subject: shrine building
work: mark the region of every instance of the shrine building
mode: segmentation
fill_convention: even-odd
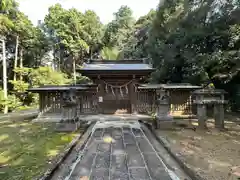
[[[56,116],[57,114],[62,115],[64,101],[63,98],[63,94],[71,90],[75,89],[75,96],[77,104],[77,116],[81,115],[96,114],[114,114],[119,111],[126,114],[150,114],[156,112],[156,100],[158,95],[157,91],[161,88],[169,92],[171,104],[171,113],[187,114],[192,114],[192,104],[191,93],[193,90],[201,88],[201,87],[188,84],[182,84],[178,85],[174,84],[147,84],[150,74],[156,70],[151,65],[142,60],[91,60],[83,64],[81,68],[75,70],[83,76],[87,77],[93,82],[88,84],[64,85],[58,86],[46,85],[39,87],[29,89],[28,91],[40,94],[39,95],[39,117],[42,116],[50,117],[51,115]]]

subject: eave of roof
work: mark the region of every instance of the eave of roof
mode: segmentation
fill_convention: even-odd
[[[94,87],[98,86],[94,84],[84,84],[80,85],[58,85],[60,86],[56,85],[57,86],[53,85],[49,85],[38,87],[29,88],[27,91],[31,92],[35,92],[50,91],[64,91],[72,89],[77,90],[85,90],[89,89],[93,87]]]
[[[132,70],[137,71],[152,70],[154,69],[147,64],[86,64],[81,68],[77,68],[77,70],[88,71],[134,71]]]
[[[155,69],[148,69],[142,70],[144,69],[138,70],[134,69],[122,70],[109,70],[111,69],[107,70],[91,70],[77,69],[77,72],[81,73],[83,75],[87,75],[92,74],[92,75],[96,74],[100,75],[98,74],[106,74],[104,75],[112,74],[110,75],[114,74],[118,75],[119,73],[119,75],[130,74],[139,74],[137,75],[147,74],[151,73],[155,71]]]
[[[124,59],[126,60],[90,60],[89,59],[88,64],[141,64],[145,62],[144,60],[128,59]]]
[[[150,66],[152,65],[146,63],[142,60],[97,60],[99,61],[94,60],[90,60],[88,63],[84,63],[81,68],[77,68],[76,71],[83,74],[83,75],[87,75],[92,74],[90,75],[99,74],[106,74],[106,75],[110,73],[113,74],[122,74],[126,73],[130,74],[134,74],[138,73],[140,75],[147,74],[152,72],[156,70]]]
[[[221,89],[199,89],[195,91],[191,94],[209,94],[216,95],[223,94],[227,94],[227,92],[225,90]]]
[[[188,84],[142,84],[137,88],[142,89],[201,89],[202,87],[203,86],[199,86]]]

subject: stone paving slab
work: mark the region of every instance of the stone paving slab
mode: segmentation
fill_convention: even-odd
[[[167,180],[171,179],[166,169],[166,167],[161,160],[157,153],[144,133],[141,129],[135,128],[128,126],[121,127],[123,128],[117,127],[95,128],[95,131],[94,131],[86,144],[81,157],[75,163],[76,166],[69,172],[68,177],[64,180],[71,180],[80,179],[85,176],[92,180],[98,179],[99,180],[145,180]]]
[[[148,173],[146,168],[130,168],[129,171],[131,180],[151,180],[151,179]]]
[[[129,177],[128,172],[118,171],[113,171],[111,174],[111,175],[110,179],[113,180],[111,179],[116,180],[129,180]]]
[[[109,169],[94,169],[91,174],[90,179],[93,180],[106,180],[104,179],[108,180],[109,178]]]

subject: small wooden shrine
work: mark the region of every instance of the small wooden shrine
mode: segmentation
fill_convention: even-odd
[[[115,61],[108,60],[96,61],[92,60],[87,63],[83,64],[83,68],[76,70],[81,74],[90,78],[93,82],[93,83],[97,85],[97,95],[98,99],[99,113],[110,114],[116,113],[115,112],[120,109],[123,110],[127,113],[132,113],[136,112],[137,96],[137,88],[140,83],[145,81],[146,79],[154,70],[149,64],[145,63],[141,60],[113,60]]]
[[[160,90],[161,92],[165,92],[167,93],[169,97],[170,109],[170,114],[174,116],[187,116],[187,117],[191,116],[196,113],[196,108],[192,103],[195,97],[193,95],[192,97],[192,92],[203,87],[200,86],[192,85],[188,83],[183,83],[177,84],[171,83],[173,84],[142,84],[138,87],[138,91],[144,92],[150,94],[154,94],[159,97],[160,95]],[[156,99],[156,98],[157,97],[153,98]]]

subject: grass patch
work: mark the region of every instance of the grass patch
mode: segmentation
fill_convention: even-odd
[[[0,180],[30,180],[37,176],[41,175],[47,168],[50,161],[54,157],[60,152],[64,149],[64,147],[78,134],[72,133],[59,133],[54,131],[53,125],[49,124],[39,124],[33,123],[29,121],[23,121],[1,120],[0,123]]]

